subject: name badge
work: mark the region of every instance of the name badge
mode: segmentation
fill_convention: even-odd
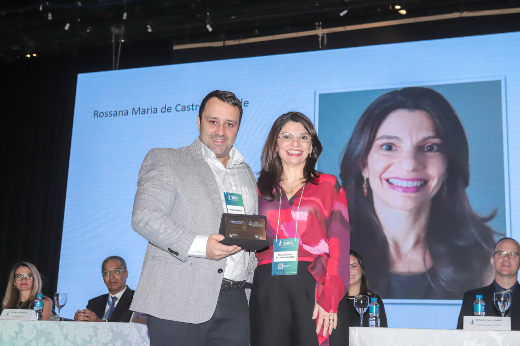
[[[463,330],[504,330],[511,331],[511,317],[481,316],[464,316],[463,323]]]
[[[288,238],[284,239],[278,239],[273,242],[273,250],[272,271],[272,275],[296,275],[298,267],[298,256],[299,238]]]
[[[232,214],[245,214],[245,209],[243,201],[242,196],[241,194],[224,192],[224,196],[226,204],[227,212],[227,213]]]

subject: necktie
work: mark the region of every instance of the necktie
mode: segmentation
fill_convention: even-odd
[[[103,318],[104,320],[108,321],[110,320],[112,315],[115,308],[115,302],[119,299],[115,296],[112,296],[112,301],[109,308],[105,314]]]

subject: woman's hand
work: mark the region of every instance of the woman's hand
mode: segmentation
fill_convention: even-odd
[[[337,313],[331,313],[327,312],[319,305],[315,303],[314,311],[313,312],[312,319],[318,318],[316,332],[318,335],[323,325],[323,336],[326,337],[331,334],[333,329],[336,329],[337,325]]]

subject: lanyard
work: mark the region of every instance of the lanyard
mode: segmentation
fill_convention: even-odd
[[[295,225],[295,238],[298,238],[298,234],[297,229],[299,213],[300,206],[304,191],[305,187],[305,185],[304,183],[300,197],[299,203],[298,204],[297,215]],[[281,207],[281,205],[282,197],[280,193],[279,213],[278,216],[278,222],[276,232],[276,242],[278,239],[278,233],[280,221]]]

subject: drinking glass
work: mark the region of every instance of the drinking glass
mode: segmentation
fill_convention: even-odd
[[[505,314],[508,310],[510,306],[511,302],[511,296],[510,292],[495,292],[494,295],[494,304],[497,309],[502,315],[502,317],[505,317]]]
[[[67,301],[67,293],[55,293],[54,297],[54,301],[55,305],[58,309],[58,322],[59,320],[59,319],[61,308],[63,308],[65,305]]]
[[[360,326],[363,327],[363,316],[367,309],[369,304],[369,300],[367,295],[359,295],[354,298],[354,306],[356,309],[360,316]]]

